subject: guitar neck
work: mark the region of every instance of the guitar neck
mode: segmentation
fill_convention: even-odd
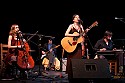
[[[56,46],[50,49],[52,49],[52,50],[59,47],[61,45],[58,45]],[[51,51],[47,51],[46,54],[50,52]]]
[[[85,34],[88,32],[87,29],[91,29],[93,26],[91,24],[91,26],[85,29],[80,35],[81,37],[84,33]]]
[[[88,27],[86,30],[80,33],[80,36],[84,36],[82,35],[87,33],[87,31]]]
[[[86,30],[79,35],[82,36],[83,34],[88,32],[87,29],[91,29],[93,27],[98,25],[98,22],[96,20],[93,24],[86,29],[84,29]]]

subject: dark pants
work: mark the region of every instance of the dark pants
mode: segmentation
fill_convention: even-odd
[[[51,53],[48,53],[46,57],[49,61],[49,63],[50,67],[54,67],[55,56]]]

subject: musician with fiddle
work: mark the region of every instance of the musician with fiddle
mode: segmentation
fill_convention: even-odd
[[[23,37],[20,30],[19,29],[19,25],[17,24],[13,24],[10,29],[8,40],[8,52],[5,58],[4,59],[5,66],[6,68],[5,72],[6,76],[6,78],[11,78],[13,74],[12,72],[14,71],[13,68],[14,64],[18,70],[19,68],[20,70],[20,75],[22,75],[22,77],[26,77],[25,70],[25,68],[29,67],[30,65],[31,67],[31,63],[32,63],[32,67],[34,66],[34,62],[32,58],[31,59],[31,56],[29,60],[29,57],[28,51],[30,49],[27,42],[26,41]],[[27,57],[28,55],[27,59],[28,57],[28,60],[25,59],[26,55]],[[28,62],[30,59],[31,61],[32,62]],[[28,66],[24,66],[27,64]]]

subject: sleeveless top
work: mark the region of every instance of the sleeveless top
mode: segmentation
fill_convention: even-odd
[[[82,48],[81,43],[78,43],[76,48],[72,53],[68,53],[68,56],[71,56],[73,59],[73,57],[76,58],[82,58]],[[75,32],[80,33],[80,30],[79,32],[73,27],[70,32],[72,34]]]

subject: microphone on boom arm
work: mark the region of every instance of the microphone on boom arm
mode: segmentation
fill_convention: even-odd
[[[118,18],[120,20],[125,18],[121,18],[115,17],[116,21]]]

